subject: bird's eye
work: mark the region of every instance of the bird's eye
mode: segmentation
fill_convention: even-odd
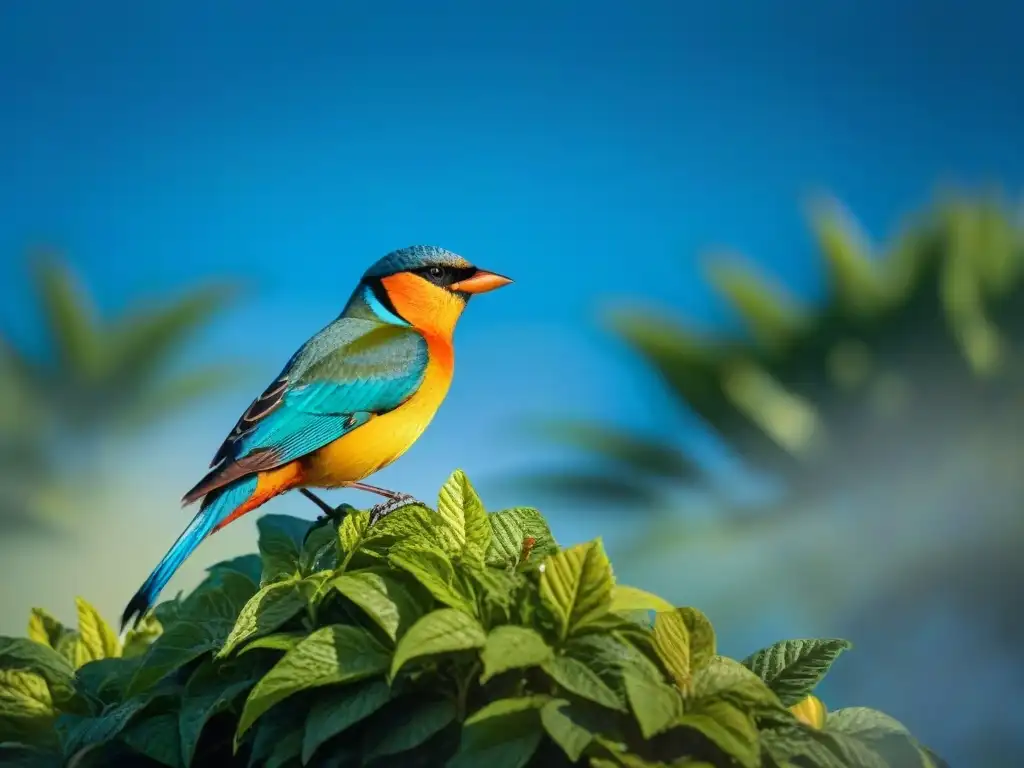
[[[443,276],[443,269],[438,266],[434,266],[429,268],[429,272],[430,276],[435,278],[439,278]]]

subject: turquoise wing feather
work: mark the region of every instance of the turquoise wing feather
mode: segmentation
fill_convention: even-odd
[[[415,329],[343,316],[304,345],[265,392],[249,406],[215,456],[211,472],[185,496],[186,504],[242,476],[278,467],[315,451],[363,425],[373,415],[392,411],[412,396],[421,384],[429,362],[426,341]]]

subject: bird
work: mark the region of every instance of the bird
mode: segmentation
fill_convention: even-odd
[[[298,489],[330,516],[335,510],[310,489],[351,488],[373,493],[385,500],[371,509],[372,522],[404,505],[415,502],[412,496],[361,482],[403,455],[423,433],[448,393],[454,369],[453,332],[470,298],[511,284],[510,278],[474,266],[461,256],[440,247],[421,245],[398,249],[379,259],[364,273],[339,316],[303,344],[265,390],[248,406],[215,454],[208,472],[182,499],[185,506],[201,500],[198,512],[128,603],[121,619],[122,635],[142,620],[179,567],[207,537],[283,493]]]

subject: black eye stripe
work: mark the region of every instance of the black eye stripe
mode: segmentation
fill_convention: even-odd
[[[423,277],[432,283],[443,287],[447,287],[476,273],[476,268],[472,267],[456,267],[444,265],[432,265],[413,270],[413,272]]]

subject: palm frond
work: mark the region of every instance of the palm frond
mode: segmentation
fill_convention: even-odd
[[[762,277],[752,265],[742,263],[734,257],[719,257],[707,263],[706,271],[709,282],[719,293],[725,297],[742,318],[755,340],[767,350],[772,352],[781,351],[808,322],[808,311],[778,285]]]
[[[217,314],[225,309],[236,296],[235,289],[224,284],[198,289],[161,306],[153,306],[125,315],[111,328],[107,340],[109,365],[105,375],[109,386],[120,389],[127,394],[140,395],[142,389],[158,375],[180,349],[195,337]]]
[[[688,407],[720,434],[727,435],[737,453],[760,464],[765,470],[789,470],[804,445],[802,428],[792,437],[800,443],[795,453],[792,441],[764,431],[761,418],[751,408],[752,402],[768,402],[786,418],[777,425],[790,433],[789,426],[799,426],[791,415],[805,422],[807,409],[798,407],[800,401],[772,382],[774,378],[750,362],[749,348],[741,342],[722,339],[701,338],[665,316],[640,310],[620,312],[611,317],[612,329],[646,365],[659,375],[675,398]]]
[[[102,366],[101,350],[96,335],[96,320],[88,294],[79,286],[69,268],[64,264],[47,256],[36,261],[33,271],[34,283],[42,315],[41,320],[47,331],[56,369],[50,373],[54,379],[88,383],[97,376]]]
[[[850,313],[859,316],[868,316],[877,311],[884,305],[888,297],[888,287],[878,261],[872,257],[872,248],[866,235],[852,216],[835,200],[822,198],[811,202],[809,218],[811,230],[819,250],[828,265],[834,300],[840,304]]]

